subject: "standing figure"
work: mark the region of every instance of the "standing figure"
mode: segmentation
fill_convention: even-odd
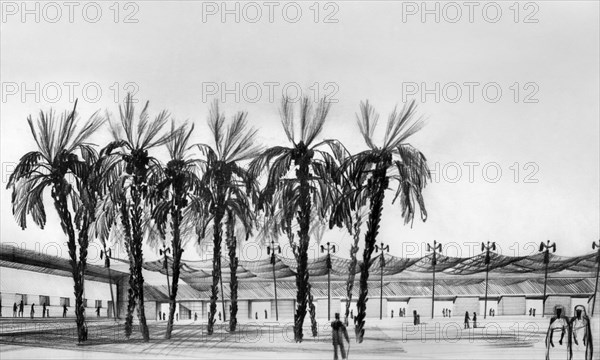
[[[546,360],[550,359],[549,353],[551,347],[555,347],[553,340],[553,336],[554,332],[561,331],[561,336],[559,340],[559,345],[562,345],[563,343],[564,336],[567,335],[567,360],[571,360],[572,356],[571,340],[572,336],[571,325],[569,320],[564,314],[564,308],[560,305],[556,305],[554,308],[555,315],[550,319],[550,323],[548,329],[546,339]]]
[[[578,346],[581,339],[584,347],[585,345],[585,360],[591,360],[593,357],[593,346],[592,335],[589,316],[587,316],[585,306],[577,305],[574,310],[575,314],[571,319],[571,326],[574,344]]]
[[[392,308],[391,313],[391,318],[395,317],[394,316],[394,311]]]
[[[96,310],[97,317],[100,317],[100,313],[101,309],[99,305]]]
[[[23,317],[24,307],[24,303],[22,299],[21,300],[19,304],[19,315],[17,316],[22,317]]]
[[[532,308],[529,308],[529,316],[532,316]]]
[[[197,321],[198,317],[197,312],[195,312],[194,315],[194,321]]]
[[[474,311],[473,315],[473,319],[472,317],[473,323],[473,328],[477,328],[477,315]]]
[[[66,318],[67,314],[67,311],[68,309],[66,304],[64,304],[63,307],[63,316],[61,317]]]
[[[159,310],[158,316],[159,320],[162,320],[162,314]]]
[[[332,331],[332,339],[334,350],[334,360],[338,360],[338,347],[340,348],[341,356],[342,354],[342,359],[346,359],[346,353],[344,345],[344,338],[349,344],[349,338],[348,333],[345,326],[340,320],[340,314],[335,312],[335,320],[331,323]]]
[[[268,313],[266,309],[265,308],[264,313],[265,319],[269,318],[268,317]]]
[[[42,306],[42,316],[43,318],[46,317],[46,308],[47,306],[45,301]]]
[[[162,319],[164,320],[168,320],[166,318],[166,314],[164,311],[162,314]]]
[[[464,323],[464,329],[469,329],[470,327],[469,320],[470,322],[470,317],[468,311],[465,312]]]
[[[35,305],[36,304],[32,303],[30,313],[30,318],[33,319],[34,317],[35,311],[34,307]]]
[[[413,323],[415,326],[418,325],[418,317],[417,310],[413,310]]]
[[[350,314],[351,319],[353,319],[354,318],[353,313],[353,309],[351,309]]]
[[[17,303],[15,302],[13,306],[13,317],[17,317],[17,312],[18,306],[17,308]]]
[[[451,311],[452,310],[448,309],[448,317],[451,317]]]

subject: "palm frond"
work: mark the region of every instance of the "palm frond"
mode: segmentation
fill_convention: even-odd
[[[368,101],[361,102],[360,106],[361,110],[361,115],[356,115],[357,119],[357,123],[360,131],[368,147],[372,149],[376,148],[375,144],[373,140],[374,131],[378,123],[379,115]]]

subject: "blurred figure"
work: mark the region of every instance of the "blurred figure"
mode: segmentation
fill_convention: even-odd
[[[469,329],[470,327],[470,317],[468,311],[465,312],[464,323],[464,329]]]
[[[19,312],[18,316],[21,317],[23,317],[24,307],[24,303],[22,299],[21,300],[19,304]]]
[[[15,302],[13,306],[13,317],[17,317],[17,312],[18,306],[17,308],[17,303]]]
[[[43,318],[46,317],[46,302],[44,302],[42,306],[42,316]]]
[[[349,338],[348,333],[344,324],[340,321],[340,317],[339,313],[335,313],[335,320],[331,323],[332,331],[332,339],[334,350],[334,360],[338,360],[338,347],[340,348],[341,356],[342,354],[342,359],[346,359],[346,352],[344,346],[344,338],[349,344]]]
[[[413,310],[413,323],[415,326],[418,325],[418,315],[416,310]]]
[[[30,318],[33,319],[34,317],[35,311],[35,307],[34,309],[35,304],[33,303],[32,302],[30,313]]]
[[[64,304],[63,307],[63,316],[61,317],[66,318],[68,309],[66,304]]]
[[[473,315],[473,319],[472,317],[473,323],[473,328],[477,328],[477,315],[474,311]]]
[[[575,315],[571,319],[571,325],[573,341],[575,345],[579,345],[579,341],[582,341],[582,344],[585,348],[585,360],[591,360],[593,357],[593,346],[592,335],[589,316],[588,318],[585,307],[581,305],[577,305],[574,310]]]
[[[564,336],[567,335],[567,359],[569,360],[572,358],[572,354],[571,341],[572,333],[569,319],[564,315],[564,308],[560,305],[556,305],[554,309],[555,314],[550,320],[546,338],[546,360],[550,359],[549,352],[550,354],[550,348],[555,346],[553,340],[553,336],[554,332],[560,331],[561,335],[559,341],[559,345],[563,345]]]

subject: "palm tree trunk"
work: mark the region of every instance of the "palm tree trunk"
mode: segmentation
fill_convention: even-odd
[[[136,305],[137,293],[134,278],[135,268],[134,259],[135,257],[131,234],[131,225],[129,217],[128,205],[126,197],[122,196],[120,199],[120,211],[121,223],[123,227],[125,247],[128,255],[129,263],[129,279],[128,302],[125,325],[125,334],[128,339],[132,333],[133,315]]]
[[[178,201],[172,208],[171,214],[172,224],[171,222],[172,230],[172,240],[173,258],[172,279],[169,310],[169,316],[165,335],[165,339],[170,339],[173,328],[173,323],[176,307],[176,299],[178,288],[178,282],[180,274],[180,265],[182,253],[180,234],[180,226],[182,218],[182,213],[179,205],[180,201]]]
[[[213,226],[213,273],[212,271],[213,282],[211,288],[211,292],[209,314],[207,330],[207,335],[212,335],[214,331],[215,318],[217,310],[218,290],[220,278],[220,261],[221,253],[222,231],[221,226],[224,215],[222,210],[217,209],[215,214]]]
[[[74,228],[70,211],[69,210],[66,196],[64,195],[65,191],[58,185],[53,188],[52,196],[54,200],[54,204],[60,219],[62,229],[68,237],[68,246],[73,279],[74,281],[74,292],[76,300],[76,304],[75,309],[78,338],[78,342],[81,342],[85,340],[87,331],[85,327],[85,315],[82,310],[83,298],[83,281],[77,259],[77,249]]]
[[[298,234],[299,238],[296,281],[297,291],[297,307],[295,317],[294,333],[296,342],[301,342],[303,338],[303,325],[307,307],[309,278],[308,265],[308,257],[307,253],[310,240],[309,232],[310,228],[311,198],[310,200],[310,188],[308,180],[309,175],[308,163],[302,162],[297,171],[297,177],[300,181],[299,197],[300,203],[297,219],[299,226]]]
[[[229,324],[230,333],[236,330],[237,322],[237,315],[238,307],[237,300],[238,286],[237,273],[238,259],[236,256],[236,251],[237,241],[234,234],[235,226],[235,218],[232,211],[230,209],[227,215],[227,221],[226,234],[230,264],[230,298],[231,304]]]
[[[357,340],[360,344],[363,341],[366,312],[366,305],[368,293],[368,287],[369,267],[373,251],[375,246],[380,224],[384,197],[388,184],[388,180],[386,176],[386,168],[379,168],[374,171],[372,179],[373,183],[369,217],[367,224],[367,231],[365,235],[365,248],[363,254],[363,262],[361,267],[360,288],[359,297],[357,301],[357,313],[356,320],[357,326],[356,328]]]
[[[138,185],[134,185],[131,190],[132,200],[131,219],[132,241],[132,247],[134,251],[133,257],[134,263],[134,284],[137,294],[137,308],[140,330],[145,342],[149,342],[149,331],[146,322],[144,300],[144,288],[143,290],[144,280],[142,271],[143,265],[143,249],[142,251],[143,239],[142,216],[143,209],[141,205],[141,192]]]
[[[352,294],[355,278],[357,259],[356,255],[359,249],[360,234],[361,218],[360,214],[357,210],[356,215],[356,219],[353,226],[353,238],[354,242],[350,250],[350,254],[351,260],[349,264],[348,271],[348,278],[346,283],[347,293],[345,315],[345,323],[347,327],[348,323],[348,317],[349,317],[352,298]]]
[[[78,327],[82,329],[80,334],[82,337],[81,341],[87,340],[87,328],[85,324],[85,308],[83,302],[83,298],[85,278],[89,240],[88,233],[90,224],[94,221],[93,214],[85,214],[83,217],[81,226],[79,230],[79,251],[78,274],[79,284],[75,283],[75,291],[76,305],[75,310],[77,319]]]
[[[310,316],[311,324],[311,330],[313,338],[318,336],[318,325],[316,319],[316,309],[313,302],[313,297],[311,291],[311,287],[310,282],[307,286],[308,290],[307,289],[308,295],[308,304]]]

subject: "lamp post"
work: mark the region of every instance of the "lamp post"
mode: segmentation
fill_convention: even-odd
[[[167,253],[170,253],[171,251],[172,250],[165,245],[164,244],[162,249],[159,249],[159,254],[162,256],[164,256],[164,266],[166,273],[167,279],[168,293],[170,299],[171,294],[169,278],[168,267]]]
[[[431,251],[433,252],[432,261],[433,271],[432,294],[432,302],[431,306],[432,312],[431,317],[434,318],[435,292],[435,278],[436,270],[437,258],[437,254],[438,250],[441,254],[442,248],[442,244],[436,242],[438,241],[434,240],[433,245],[427,244],[427,251]]]
[[[486,252],[485,258],[486,270],[485,290],[484,311],[484,320],[487,316],[487,312],[488,290],[488,276],[489,272],[490,256],[490,251],[495,251],[496,250],[496,246],[495,242],[492,242],[488,241],[486,246],[486,244],[482,242],[481,247],[482,251]]]
[[[101,260],[106,254],[105,259],[105,266],[108,270],[109,282],[109,286],[111,295],[111,299],[113,314],[113,316],[116,320],[117,316],[116,309],[116,304],[115,304],[113,291],[112,284],[112,279],[110,265],[110,258],[112,254],[112,250],[109,248],[107,251],[105,246],[104,250],[100,250],[100,256]]]
[[[380,258],[380,321],[382,318],[382,310],[383,290],[383,273],[385,265],[385,261],[384,254],[385,251],[389,252],[389,245],[385,246],[383,242],[381,242],[381,246],[375,245],[375,249],[377,253],[378,252],[381,251]]]
[[[159,254],[164,257],[164,263],[163,265],[166,272],[167,282],[169,301],[169,305],[171,302],[171,294],[169,278],[167,255],[167,253],[171,252],[170,248],[166,247],[167,246],[163,244],[163,248],[159,250]]]
[[[330,320],[331,308],[331,304],[330,299],[331,301],[330,292],[330,272],[332,267],[331,260],[330,251],[335,254],[336,250],[336,249],[335,245],[331,245],[328,241],[326,245],[327,246],[321,245],[321,251],[323,254],[326,250],[327,252],[326,264],[327,268],[328,284],[328,320]]]
[[[280,252],[281,254],[281,249],[279,245],[278,244],[275,248],[275,243],[272,239],[271,242],[271,247],[267,246],[267,254],[271,255],[270,261],[272,265],[273,277],[274,288],[275,302],[275,307],[276,321],[278,321],[278,310],[277,289],[276,281],[275,268],[276,258],[275,254],[275,250],[277,250],[279,254]]]
[[[591,313],[592,317],[594,313],[595,303],[597,299],[596,298],[598,290],[598,284],[600,272],[600,240],[597,241],[599,242],[593,242],[592,247],[592,249],[598,248],[598,250],[596,260],[597,264],[596,279],[593,298]]]
[[[550,252],[551,248],[553,253],[556,251],[556,244],[554,243],[551,244],[549,239],[546,243],[542,242],[540,243],[539,252],[544,252],[545,275],[544,282],[543,299],[542,317],[544,317],[545,309],[546,297],[547,283],[548,271]]]

